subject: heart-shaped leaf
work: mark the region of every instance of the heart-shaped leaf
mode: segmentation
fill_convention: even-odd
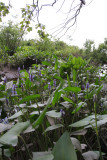
[[[18,135],[21,135],[19,134],[25,130],[25,129],[29,127],[30,123],[31,122],[28,121],[24,122],[18,123],[11,128],[11,129],[2,136],[0,138],[0,143],[4,145],[9,145],[16,146],[18,142]]]
[[[54,158],[53,160],[77,160],[76,152],[75,151],[72,143],[68,132],[65,132],[60,138],[57,142],[53,149],[52,154],[53,152]]]
[[[60,118],[61,116],[61,112],[56,112],[56,110],[54,110],[46,112],[46,115],[50,117],[56,118]]]
[[[99,159],[99,155],[96,153],[92,151],[89,151],[82,154],[82,156],[83,156],[85,160],[98,160]]]
[[[47,116],[46,116],[48,120],[48,121],[50,124],[51,125],[55,125],[55,118],[54,118]]]
[[[45,132],[57,129],[61,127],[63,127],[63,125],[61,124],[55,124],[57,125],[53,125],[49,127],[45,130]]]
[[[22,115],[26,112],[28,111],[25,109],[23,110],[15,113],[15,114],[8,118],[9,119],[14,119]]]
[[[10,123],[8,124],[0,123],[0,133],[9,129],[14,125]]]
[[[53,156],[51,153],[52,152],[33,152],[33,160],[53,160],[54,157]]]
[[[81,120],[74,123],[68,126],[71,127],[80,127],[88,125],[91,121],[91,120],[95,118],[95,115],[90,115],[92,116],[89,116]]]
[[[82,153],[82,150],[81,145],[78,139],[77,139],[73,137],[71,137],[71,140],[74,147],[75,148]]]

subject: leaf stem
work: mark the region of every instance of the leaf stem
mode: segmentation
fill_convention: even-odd
[[[24,145],[28,155],[31,160],[32,160],[32,156],[30,154],[25,141],[24,141],[23,137],[19,135],[19,137],[22,141]]]
[[[98,147],[99,147],[100,156],[100,160],[104,160],[103,159],[101,151],[101,148],[99,136],[98,132],[97,119],[96,106],[96,102],[94,102],[94,106],[95,118],[95,130],[97,138]]]

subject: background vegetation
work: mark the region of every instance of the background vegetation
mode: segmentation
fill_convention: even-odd
[[[107,60],[107,39],[96,49],[92,40],[86,40],[83,50],[76,46],[71,46],[62,41],[56,40],[52,41],[50,36],[43,30],[38,30],[39,39],[34,39],[26,40],[22,39],[24,34],[18,25],[13,25],[10,21],[8,26],[2,26],[0,32],[1,37],[0,44],[0,59],[1,67],[11,65],[11,69],[17,70],[18,77],[15,79],[10,81],[6,76],[0,76],[0,131],[1,134],[0,139],[0,158],[3,160],[20,160],[60,160],[89,160],[91,156],[91,160],[97,159],[103,160],[107,158],[106,137],[105,132],[107,131],[105,128],[107,121],[107,99],[106,95],[107,91],[104,85],[107,81],[107,73],[100,75],[100,68],[97,66],[106,64]]]
[[[95,48],[94,42],[91,40],[86,40],[86,41],[83,48],[78,48],[80,47],[76,46],[69,45],[62,41],[58,40],[56,40],[52,41],[50,36],[43,31],[42,31],[38,29],[38,31],[39,39],[35,39],[25,40],[23,39],[23,35],[25,34],[18,25],[15,25],[11,23],[13,22],[9,22],[7,26],[1,26],[0,33],[0,59],[2,63],[11,63],[12,65],[17,67],[18,66],[28,63],[28,59],[29,59],[29,65],[31,65],[31,63],[30,61],[37,61],[39,62],[46,58],[47,56],[51,57],[53,53],[60,57],[62,56],[66,58],[70,55],[77,56],[75,57],[81,56],[86,59],[87,59],[91,58],[92,62],[97,65],[101,65],[106,64],[107,60],[107,40],[105,37],[104,43],[101,44],[97,47],[99,48]]]

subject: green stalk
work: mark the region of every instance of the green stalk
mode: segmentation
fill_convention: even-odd
[[[48,148],[47,139],[47,135],[44,128],[43,123],[42,126],[43,132],[45,136],[46,149],[48,152]]]
[[[98,132],[97,119],[96,106],[96,102],[94,102],[94,106],[95,118],[95,130],[97,138],[98,147],[99,147],[100,156],[100,160],[104,160],[103,159],[101,151],[101,148],[99,136]]]
[[[2,147],[2,159],[4,159],[4,147]]]
[[[32,160],[32,156],[30,154],[25,141],[24,141],[23,137],[19,135],[19,137],[22,141],[24,145],[28,155],[31,160]]]
[[[37,137],[36,141],[37,140],[38,140],[38,144],[41,150],[41,151],[45,148],[41,147],[44,145],[41,145],[41,143],[40,139],[38,135],[38,133],[35,128],[35,132],[33,133],[35,133],[35,137]]]

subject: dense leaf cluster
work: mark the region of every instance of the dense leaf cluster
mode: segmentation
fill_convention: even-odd
[[[106,82],[107,74],[104,74],[101,78],[97,68],[90,65],[90,62],[85,60],[80,57],[76,57],[70,56],[66,62],[63,58],[59,58],[55,55],[51,56],[49,61],[47,56],[47,59],[40,64],[33,64],[27,71],[23,66],[23,70],[18,69],[19,78],[15,81],[9,81],[2,77],[0,84],[0,94],[1,118],[4,119],[4,118],[8,119],[7,123],[0,123],[0,130],[1,134],[0,139],[0,146],[1,150],[0,155],[2,159],[8,160],[8,158],[14,159],[17,157],[22,160],[22,159],[26,159],[38,160],[42,159],[57,160],[61,159],[68,160],[86,160],[90,156],[92,160],[100,158],[102,160],[105,154],[101,152],[107,152],[99,143],[104,140],[104,137],[100,136],[100,131],[104,128],[102,128],[107,122],[107,100],[105,95],[106,91],[103,87],[103,83]],[[93,145],[93,135],[94,139],[95,145]],[[92,146],[90,151],[90,145]],[[65,71],[64,66],[66,69]]]

